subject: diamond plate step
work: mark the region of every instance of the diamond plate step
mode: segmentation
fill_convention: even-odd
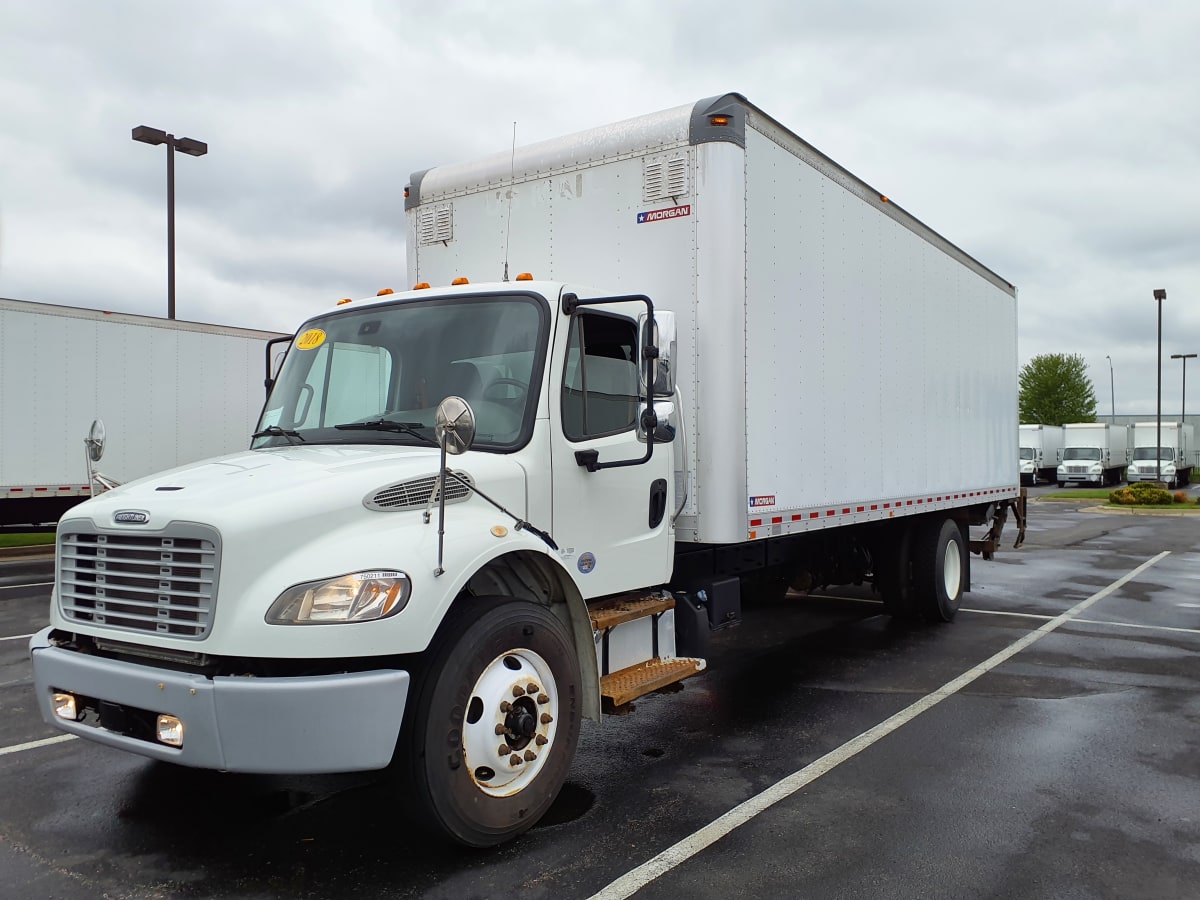
[[[675,658],[667,659],[655,658],[612,673],[601,678],[601,693],[603,699],[614,707],[618,707],[646,694],[682,680],[703,671],[706,665],[704,660],[693,658]]]
[[[604,630],[637,619],[665,612],[675,607],[675,601],[672,597],[648,596],[639,596],[604,600],[589,608],[593,630]]]

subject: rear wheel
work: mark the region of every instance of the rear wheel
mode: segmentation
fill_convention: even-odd
[[[406,774],[407,786],[430,824],[459,843],[477,847],[495,846],[527,830],[549,809],[564,782],[577,745],[580,724],[581,678],[570,631],[546,606],[503,598],[483,598],[463,604],[443,627],[430,652],[398,750],[396,765]]]
[[[960,526],[952,519],[934,519],[921,524],[914,542],[913,579],[917,605],[922,616],[931,621],[951,621],[956,615],[966,583],[966,545]]]

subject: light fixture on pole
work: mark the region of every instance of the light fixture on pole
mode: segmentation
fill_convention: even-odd
[[[1182,383],[1181,406],[1181,424],[1183,423],[1186,415],[1186,362],[1189,359],[1198,357],[1196,353],[1189,353],[1187,354],[1172,354],[1170,358],[1182,360]]]
[[[1110,419],[1113,424],[1115,424],[1115,385],[1113,371],[1113,367],[1110,355],[1106,355],[1106,359],[1108,360],[1110,369],[1110,389],[1111,411]]]
[[[1158,346],[1157,369],[1157,404],[1156,427],[1156,481],[1161,482],[1161,408],[1161,345],[1162,323],[1162,301],[1166,299],[1166,289],[1153,289],[1153,298],[1157,301],[1158,313]]]
[[[161,130],[145,126],[137,126],[132,129],[132,140],[154,145],[167,144],[167,223],[168,319],[175,319],[175,271],[174,248],[174,163],[173,156],[176,149],[190,156],[204,156],[207,152],[207,144],[187,137],[178,138]]]

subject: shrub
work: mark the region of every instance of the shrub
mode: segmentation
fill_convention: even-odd
[[[1109,496],[1110,503],[1121,505],[1171,505],[1174,499],[1169,491],[1149,483],[1141,482],[1111,492]]]
[[[1186,491],[1178,491],[1173,495],[1174,503],[1185,504],[1189,502],[1189,497]]]

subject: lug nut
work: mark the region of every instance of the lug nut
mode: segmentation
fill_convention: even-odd
[[[503,724],[497,724],[495,727],[495,735],[501,735],[507,733],[507,727]]]
[[[541,724],[548,724],[553,722],[553,716],[548,713],[543,713],[540,718]]]
[[[515,685],[512,689],[512,693],[514,697],[522,697],[525,693],[524,689],[519,685]]]
[[[512,705],[506,700],[502,700],[499,705],[500,712],[506,713],[512,710]]]
[[[535,738],[536,745],[543,746],[548,743],[548,738],[543,735],[539,734]]]
[[[510,756],[509,761],[510,765],[515,766],[519,765],[523,762],[521,756],[516,753],[514,753]]]
[[[550,699],[548,695],[542,692],[537,698],[537,704],[542,705],[549,703]]]
[[[531,750],[526,750],[524,754],[524,760],[528,762],[535,761],[537,758],[536,754]]]
[[[498,756],[503,757],[508,754],[511,753],[511,749],[506,743],[502,743],[498,749]]]
[[[531,695],[536,694],[540,692],[540,687],[535,683],[531,682],[526,685],[526,689],[527,693]]]

